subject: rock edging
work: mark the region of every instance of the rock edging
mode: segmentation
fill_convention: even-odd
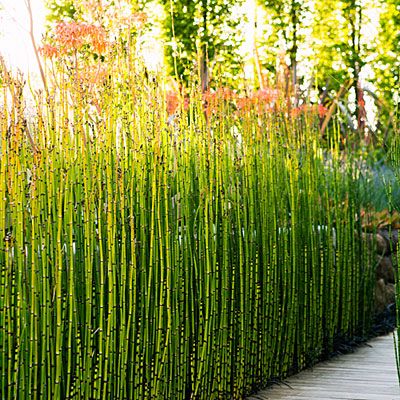
[[[375,307],[375,313],[377,314],[382,313],[391,305],[395,303],[395,295],[396,291],[395,287],[397,263],[398,229],[391,230],[381,229],[375,234],[370,234],[375,236],[375,257],[376,261],[375,268],[376,282],[374,291]]]

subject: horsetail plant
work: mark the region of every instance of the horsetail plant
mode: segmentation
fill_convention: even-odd
[[[392,164],[393,165],[395,178],[397,183],[400,183],[400,146],[398,134],[398,108],[395,113],[394,124],[394,135],[392,139],[389,153]],[[399,266],[396,272],[396,324],[397,328],[394,334],[394,341],[395,353],[399,384],[400,386],[400,336],[398,331],[400,324],[400,279]],[[394,211],[398,211],[398,200],[392,190],[392,182],[385,182],[387,186],[389,205],[389,212]],[[396,257],[397,265],[398,267],[400,259],[399,245],[400,244],[396,243],[396,249],[394,249],[395,254],[392,257]]]
[[[0,245],[0,390],[2,398],[39,399],[191,399],[242,398],[278,377],[283,377],[312,363],[332,349],[336,336],[352,337],[370,329],[372,273],[368,267],[367,248],[361,239],[359,190],[351,164],[343,168],[335,137],[324,151],[320,144],[317,116],[312,110],[294,115],[275,91],[264,91],[246,95],[225,90],[203,94],[191,85],[189,102],[180,101],[169,116],[166,105],[169,95],[163,76],[148,78],[131,54],[113,49],[116,67],[95,83],[77,79],[68,81],[68,68],[59,60],[49,94],[34,93],[35,111],[27,117],[20,81],[2,68],[0,222],[4,237]]]

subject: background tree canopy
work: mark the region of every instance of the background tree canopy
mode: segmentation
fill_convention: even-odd
[[[396,1],[348,0],[243,0],[239,1],[225,0],[158,0],[150,3],[162,6],[163,14],[156,17],[161,25],[165,51],[165,65],[170,74],[183,83],[187,82],[190,76],[199,76],[203,90],[224,86],[238,89],[237,77],[246,75],[249,87],[275,86],[283,74],[286,81],[286,90],[295,89],[294,103],[300,104],[305,100],[329,106],[337,101],[343,131],[353,131],[355,137],[381,143],[385,142],[393,128],[393,120],[399,100],[399,23],[400,7]],[[89,9],[94,7],[93,2],[80,0],[48,0],[49,14],[48,18],[51,23],[64,19],[79,19]],[[133,0],[127,3],[133,11],[146,10],[146,2]],[[104,8],[121,6],[122,2],[109,0],[102,3]],[[146,26],[149,31],[154,22],[150,19]]]

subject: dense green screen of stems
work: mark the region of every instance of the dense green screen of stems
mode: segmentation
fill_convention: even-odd
[[[293,118],[288,111],[258,111],[255,105],[240,110],[221,97],[205,108],[200,94],[193,88],[187,109],[182,106],[173,119],[165,111],[165,92],[161,79],[152,80],[128,69],[106,78],[108,82],[94,91],[61,77],[47,95],[36,95],[33,115],[25,119],[17,80],[3,81],[1,121],[0,194],[0,231],[4,234],[0,244],[0,386],[1,398],[38,399],[195,399],[240,398],[272,381],[313,363],[333,347],[334,338],[362,335],[370,326],[373,278],[366,244],[362,241],[357,170],[341,161],[333,131],[329,148],[320,150],[317,122],[311,114]]]
[[[392,249],[393,255],[392,257],[396,257],[397,265],[396,277],[397,282],[396,287],[396,316],[397,330],[394,334],[394,343],[398,376],[399,383],[400,385],[400,337],[399,333],[400,321],[400,284],[399,263],[400,259],[399,244],[397,240],[395,249]],[[400,185],[400,142],[398,129],[399,125],[398,120],[398,109],[397,111],[394,125],[395,127],[395,135],[393,135],[392,141],[389,153],[391,159],[395,177],[395,181]],[[396,191],[392,189],[395,185],[395,182],[385,182],[388,194],[389,204],[389,212],[395,211],[399,211],[399,200]]]

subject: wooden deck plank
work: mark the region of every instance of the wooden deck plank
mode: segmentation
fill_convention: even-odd
[[[338,356],[332,359],[318,364],[311,369],[302,372],[287,379],[284,384],[275,385],[248,398],[248,400],[328,400],[400,400],[400,390],[398,382],[392,334],[373,339],[367,344],[357,349],[354,353]]]

